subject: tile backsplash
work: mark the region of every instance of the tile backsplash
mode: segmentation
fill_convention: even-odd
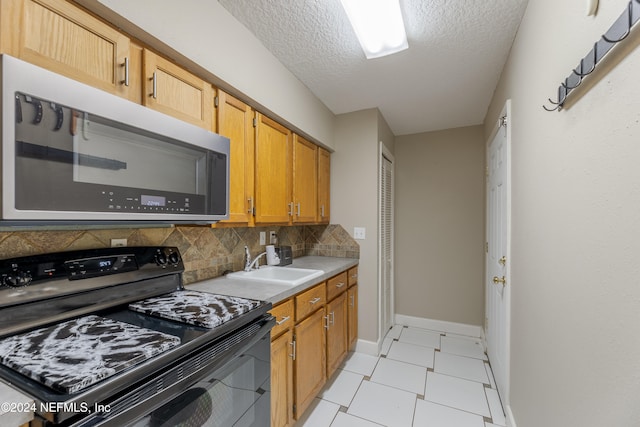
[[[268,237],[270,231],[276,231],[280,245],[291,245],[294,258],[305,255],[312,255],[359,258],[359,244],[339,225],[314,225],[312,226],[289,226],[222,228],[213,228],[202,226],[179,226],[167,228],[63,230],[9,231],[0,232],[0,259],[43,253],[84,249],[109,247],[112,239],[126,238],[129,246],[175,246],[179,248],[185,264],[184,284],[220,276],[227,270],[236,271],[244,267],[244,245],[248,246],[253,257],[264,251],[264,246],[259,245],[259,232],[264,231]]]

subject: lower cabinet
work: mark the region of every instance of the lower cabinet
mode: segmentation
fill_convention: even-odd
[[[277,322],[271,333],[271,427],[283,427],[292,426],[295,420],[299,420],[323,387],[330,376],[337,370],[349,351],[354,347],[357,334],[357,288],[354,281],[349,281],[348,290],[346,272],[342,272],[328,280],[312,287],[276,305],[271,311]]]
[[[327,359],[327,377],[330,377],[336,370],[347,354],[348,349],[347,344],[347,333],[348,329],[347,320],[347,294],[343,291],[339,296],[327,304],[327,343],[326,347]]]
[[[294,362],[295,408],[295,416],[298,420],[325,384],[327,378],[325,366],[325,311],[323,307],[295,326],[294,339],[296,354]]]
[[[354,351],[357,339],[358,329],[358,286],[354,285],[348,289],[347,294],[347,300],[348,305],[347,309],[348,313],[347,318],[348,316],[348,329],[347,333],[348,349],[350,351]]]
[[[293,332],[289,329],[287,332],[272,341],[271,346],[271,426],[283,427],[292,424],[293,418],[293,359],[294,355],[293,340]]]

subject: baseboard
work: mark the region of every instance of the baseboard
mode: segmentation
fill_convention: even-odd
[[[515,419],[511,410],[511,407],[512,406],[508,405],[504,408],[505,412],[507,424],[507,427],[517,427],[516,424]]]
[[[377,356],[379,355],[379,350],[381,347],[381,342],[376,342],[358,339],[356,343],[355,351],[361,353]]]
[[[479,338],[483,336],[482,326],[472,325],[431,319],[395,314],[395,324],[416,327],[457,334],[470,336]]]

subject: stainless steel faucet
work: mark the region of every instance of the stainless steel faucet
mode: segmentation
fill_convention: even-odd
[[[244,271],[247,272],[251,271],[254,267],[257,268],[259,267],[259,260],[261,257],[266,255],[266,252],[259,254],[256,258],[252,260],[251,257],[249,250],[247,246],[245,246],[245,264]]]

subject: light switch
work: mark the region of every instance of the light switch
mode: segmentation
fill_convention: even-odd
[[[363,227],[354,227],[354,234],[353,232],[354,239],[361,240],[365,240],[366,236],[366,229]]]

